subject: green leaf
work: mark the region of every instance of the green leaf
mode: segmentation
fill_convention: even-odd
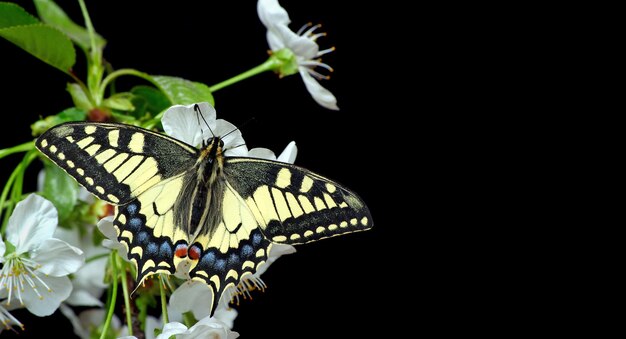
[[[139,119],[146,116],[152,117],[171,106],[170,102],[163,92],[153,87],[141,85],[140,86],[136,86],[131,89],[133,96],[132,102],[135,107],[135,111],[132,112],[134,116]]]
[[[70,40],[60,31],[44,24],[32,24],[28,25],[22,25],[0,28],[0,36],[10,41],[34,56],[54,67],[55,67],[68,74],[75,62],[76,57],[74,47]]]
[[[41,20],[49,25],[58,29],[67,35],[73,41],[84,50],[88,50],[91,46],[89,34],[87,29],[73,22],[67,15],[54,1],[48,0],[34,0],[37,11]],[[95,36],[96,48],[102,49],[106,43],[106,40],[96,33]]]
[[[41,134],[50,128],[54,126],[65,122],[72,121],[82,121],[86,120],[87,115],[87,111],[76,107],[72,107],[65,110],[55,115],[49,116],[36,122],[31,125],[32,135],[36,136]]]
[[[0,29],[14,26],[36,24],[40,22],[37,19],[31,15],[18,5],[12,3],[0,2]]]
[[[88,111],[93,108],[93,106],[87,95],[83,89],[79,84],[75,83],[68,83],[67,90],[70,94],[72,98],[74,105],[81,110]]]
[[[212,105],[214,105],[214,100],[209,87],[204,84],[187,80],[179,77],[163,76],[151,76],[152,80],[167,97],[173,105],[176,104],[186,105],[201,102],[208,102]]]
[[[50,161],[46,160],[44,164],[45,177],[42,194],[45,198],[51,201],[58,210],[59,222],[63,223],[67,217],[69,217],[77,201],[78,193],[78,185],[74,179],[72,178],[59,167]]]
[[[118,93],[108,98],[103,101],[103,106],[122,111],[133,111],[135,108],[131,101],[132,97],[132,94],[127,92],[121,92],[123,93]]]

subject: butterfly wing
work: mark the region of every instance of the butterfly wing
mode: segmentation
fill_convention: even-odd
[[[108,123],[96,123],[74,122],[55,126],[40,136],[36,142],[36,147],[95,196],[114,205],[124,205],[154,185],[168,178],[178,175],[193,165],[198,157],[198,150],[180,141],[155,132],[128,125]]]
[[[224,165],[224,173],[233,187],[240,195],[253,214],[261,230],[267,239],[273,242],[289,244],[300,244],[348,233],[370,229],[373,225],[371,214],[364,202],[354,193],[336,182],[300,167],[285,163],[260,159],[242,158],[227,158]]]
[[[227,289],[237,287],[242,280],[247,279],[254,285],[256,280],[251,277],[267,260],[272,245],[262,233],[254,216],[241,197],[228,182],[222,182],[216,195],[221,201],[213,206],[218,209],[218,215],[214,229],[211,233],[201,234],[195,241],[206,245],[202,255],[196,265],[190,272],[190,277],[195,280],[203,281],[211,288],[214,298],[210,307],[212,315],[218,305],[221,297]]]
[[[174,224],[174,205],[182,186],[185,172],[193,166],[198,157],[198,150],[180,141],[155,132],[124,124],[74,122],[60,125],[50,129],[38,138],[36,145],[38,149],[75,179],[90,192],[99,198],[117,206],[117,211],[113,224],[120,242],[127,247],[128,258],[137,265],[138,281],[151,274],[159,272],[175,273],[174,250],[176,242],[187,237],[186,233]]]

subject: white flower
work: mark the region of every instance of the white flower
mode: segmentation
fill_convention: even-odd
[[[239,337],[239,334],[230,330],[226,325],[226,324],[215,318],[206,317],[202,319],[190,328],[179,322],[171,322],[165,325],[161,334],[157,336],[157,339],[167,339],[175,335],[177,339],[205,338],[210,339],[234,339]]]
[[[213,295],[209,286],[202,282],[189,280],[177,288],[170,297],[169,301],[168,314],[171,320],[178,320],[182,319],[182,313],[191,312],[196,319],[202,319],[208,317],[210,313],[210,309],[209,305],[212,305]],[[235,309],[229,307],[227,302],[223,302],[218,304],[213,317],[222,322],[230,329],[232,329],[234,321],[238,313]]]
[[[3,265],[0,271],[0,297],[7,299],[6,303],[10,308],[25,307],[32,313],[38,316],[46,316],[52,314],[71,293],[72,285],[68,275],[77,271],[84,262],[83,252],[61,240],[52,237],[57,225],[57,212],[54,206],[47,200],[35,194],[31,194],[25,199],[18,203],[8,222],[6,230],[6,243],[0,237],[0,261]]]
[[[228,328],[232,328],[234,320],[237,315],[237,311],[229,307],[229,302],[240,295],[245,297],[249,296],[249,289],[253,287],[263,290],[266,287],[260,277],[267,269],[270,265],[283,255],[294,253],[296,250],[293,246],[282,244],[272,244],[267,260],[264,264],[262,264],[252,276],[248,276],[242,280],[236,288],[225,291],[222,295],[213,317],[228,325]],[[171,318],[175,318],[177,314],[182,314],[187,312],[191,312],[197,320],[209,316],[210,312],[210,307],[213,303],[213,294],[210,289],[206,284],[196,281],[188,281],[177,288],[172,294],[169,300],[168,315],[169,313]]]
[[[104,281],[104,279],[109,250],[100,246],[95,246],[93,242],[93,233],[94,227],[90,225],[83,234],[79,234],[76,230],[70,230],[58,227],[54,234],[56,238],[64,241],[71,245],[83,249],[85,257],[89,260],[80,269],[73,274],[72,280],[73,288],[71,294],[64,302],[73,306],[104,306],[100,299],[104,291],[108,286]]]
[[[293,164],[297,155],[297,147],[294,141],[291,141],[286,147],[281,154],[277,158],[274,152],[266,148],[254,148],[249,151],[247,156],[252,157],[271,160],[275,160],[279,161]]]
[[[185,142],[190,145],[197,147],[203,142],[207,142],[213,136],[221,137],[224,143],[225,156],[243,156],[247,154],[247,149],[240,130],[232,124],[222,119],[216,119],[216,111],[210,104],[203,102],[198,104],[186,105],[175,105],[171,107],[163,114],[162,123],[165,133],[172,137]]]
[[[291,31],[288,27],[290,20],[287,12],[280,5],[277,0],[259,0],[257,4],[257,11],[260,19],[267,29],[267,40],[271,50],[277,52],[284,49],[288,49],[295,55],[298,71],[301,75],[307,89],[317,103],[326,108],[335,110],[339,109],[336,103],[336,99],[332,93],[320,85],[317,80],[328,79],[328,77],[316,72],[314,68],[321,67],[331,72],[333,71],[331,67],[321,61],[320,57],[330,52],[334,51],[334,48],[320,50],[316,40],[320,37],[325,35],[325,33],[314,33],[321,26],[308,24],[304,26],[297,32]]]
[[[4,329],[12,329],[13,324],[14,325],[18,325],[24,331],[24,327],[22,323],[8,312],[1,304],[5,302],[0,300],[0,335]]]

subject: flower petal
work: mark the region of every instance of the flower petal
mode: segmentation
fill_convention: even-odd
[[[257,3],[257,10],[259,17],[261,21],[268,29],[275,25],[286,25],[290,23],[290,19],[286,10],[282,7],[280,5],[277,0],[259,0]]]
[[[156,339],[167,339],[174,335],[182,334],[187,332],[187,328],[184,324],[176,322],[170,322],[165,325],[162,332],[158,335]]]
[[[224,323],[228,328],[232,330],[234,323],[235,318],[238,316],[238,311],[235,309],[227,306],[225,307],[221,307],[226,303],[221,303],[215,311],[214,314],[214,318]]]
[[[295,141],[291,141],[286,147],[280,155],[278,156],[277,161],[285,162],[288,163],[293,164],[295,161],[297,154],[297,147]]]
[[[306,68],[301,67],[299,71],[302,77],[306,87],[309,92],[315,101],[322,106],[328,109],[339,110],[336,99],[332,93],[323,87],[307,72]]]
[[[78,317],[81,323],[83,329],[89,330],[90,329],[97,328],[103,324],[106,317],[106,311],[102,309],[91,309],[81,312]],[[118,336],[122,327],[122,323],[118,317],[114,314],[111,320],[110,327]]]
[[[270,150],[266,148],[257,147],[259,148],[254,148],[249,151],[248,153],[248,157],[252,157],[257,158],[271,160],[276,160],[276,156],[273,151]]]
[[[269,255],[267,261],[263,264],[258,267],[257,271],[254,275],[258,277],[262,275],[269,267],[272,263],[276,261],[280,256],[295,253],[296,251],[295,247],[290,245],[273,243],[270,249]]]
[[[196,104],[186,105],[175,105],[171,107],[164,113],[161,121],[165,132],[170,136],[195,147],[201,144],[203,140],[207,140],[212,137],[210,130],[215,130],[215,125],[216,111],[209,103],[203,102],[197,104],[206,122],[210,126],[208,128],[203,120],[198,115],[194,108]]]
[[[214,130],[215,135],[221,137],[224,143],[225,155],[230,157],[235,156],[247,156],[248,152],[247,147],[245,144],[245,140],[243,139],[241,131],[233,124],[225,120],[221,119],[217,119],[216,123],[216,127]]]
[[[266,36],[267,41],[269,46],[272,51],[277,51],[282,49],[285,48],[285,43],[282,39],[280,35],[271,29],[267,31]]]
[[[103,303],[97,298],[85,290],[79,290],[74,287],[70,295],[64,302],[69,305],[74,306],[95,306],[102,307]]]
[[[64,316],[69,320],[73,327],[74,332],[78,337],[83,338],[89,338],[89,331],[83,327],[78,317],[75,313],[73,309],[67,305],[61,303],[59,309]]]
[[[204,283],[196,281],[188,281],[177,288],[170,297],[169,302],[170,307],[176,312],[185,313],[191,311],[196,319],[204,318],[210,314],[210,305],[212,304],[213,294],[210,288]]]
[[[233,339],[239,337],[239,333],[230,331],[226,324],[219,320],[213,317],[205,317],[199,321],[188,330],[189,334],[189,338],[203,338],[226,339]]]
[[[31,259],[40,265],[39,271],[45,274],[56,277],[63,276],[76,272],[84,263],[84,256],[82,250],[68,244],[61,240],[52,238],[43,241],[39,250],[32,255]]]
[[[119,256],[125,260],[125,261],[130,262],[128,258],[126,247],[117,240],[117,236],[113,224],[114,216],[108,216],[103,218],[98,222],[97,227],[104,236],[108,238],[102,241],[102,245],[107,248],[118,251]]]
[[[51,238],[58,223],[58,219],[57,210],[51,202],[36,194],[31,194],[25,199],[21,201],[17,204],[13,213],[9,219],[6,231],[6,237],[16,248],[17,255],[37,248],[43,240]]]
[[[294,32],[285,25],[277,25],[271,29],[272,34],[276,35],[275,39],[280,41],[283,46],[289,49],[297,56],[299,60],[309,60],[317,58],[317,54],[319,51],[319,47],[315,41],[305,36],[300,36]],[[270,45],[272,50],[277,50]],[[268,44],[269,42],[269,36],[268,38]]]
[[[59,306],[70,294],[72,289],[72,285],[68,277],[55,277],[38,274],[33,278],[32,278],[36,285],[37,291],[27,285],[21,292],[25,307],[33,314],[39,316],[47,316],[53,313]],[[15,302],[19,303],[19,300],[13,298],[12,303]]]

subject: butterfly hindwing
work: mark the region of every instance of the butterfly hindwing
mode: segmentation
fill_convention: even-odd
[[[224,182],[219,197],[221,198],[220,213],[217,220],[217,224],[212,233],[199,236],[196,240],[207,245],[200,259],[194,269],[189,274],[194,279],[204,281],[212,290],[214,298],[211,307],[211,313],[215,310],[223,292],[230,287],[236,287],[244,278],[255,273],[260,265],[264,264],[267,260],[271,245],[261,231],[258,224],[251,211],[240,196],[228,182]]]
[[[336,182],[297,166],[276,161],[248,158],[226,158],[224,165],[224,173],[228,181],[241,196],[254,215],[264,235],[273,243],[300,244],[347,233],[366,230],[372,227],[373,223],[369,210],[357,195]]]

